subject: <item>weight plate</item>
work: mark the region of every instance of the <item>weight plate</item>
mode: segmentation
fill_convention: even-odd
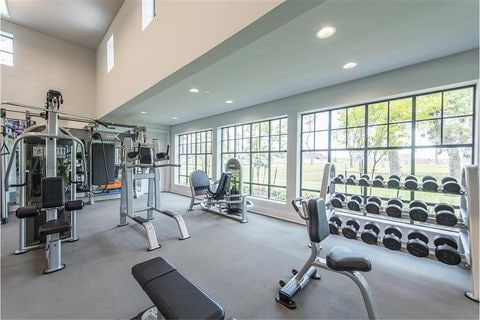
[[[360,227],[360,225],[358,221],[359,220],[350,220],[346,222],[346,225],[349,226],[353,227],[357,232]]]
[[[431,181],[432,181],[436,182],[437,180],[436,178],[430,175],[427,175],[422,178],[422,182]]]
[[[357,179],[356,175],[351,175],[348,177],[352,179],[355,180]]]
[[[338,198],[339,199],[343,202],[347,199],[346,198],[344,194],[340,193],[336,193],[334,197],[334,198]]]
[[[455,249],[458,249],[458,247],[457,243],[454,238],[449,236],[443,235],[436,235],[434,239],[434,243],[435,247],[437,247],[443,245],[447,245]]]
[[[401,229],[395,226],[387,226],[384,231],[385,235],[389,235],[392,234],[399,238],[400,239],[402,238],[402,234]]]
[[[371,185],[370,184],[368,180],[364,178],[360,178],[358,184],[361,186],[367,187]]]
[[[436,215],[436,220],[438,224],[446,226],[453,226],[457,224],[458,222],[458,220],[454,213],[450,212],[451,211],[441,210],[443,211],[438,211]]]
[[[387,184],[389,188],[399,188],[400,186],[400,181],[395,179],[392,179],[388,180]]]
[[[370,230],[374,232],[377,236],[380,232],[380,227],[377,223],[373,222],[369,222],[364,225],[364,230]]]
[[[368,198],[367,203],[373,202],[379,205],[380,207],[382,203],[382,201],[379,197],[373,196],[372,196]]]
[[[461,190],[461,188],[459,184],[456,182],[451,181],[444,183],[443,186],[442,185],[444,192],[454,194],[459,194]]]
[[[366,230],[362,232],[361,237],[362,241],[368,244],[374,245],[372,244],[377,244],[378,240],[378,235],[372,230]]]
[[[451,176],[446,176],[442,178],[441,183],[444,184],[448,182],[457,182],[457,179]]]
[[[401,248],[401,242],[397,236],[392,233],[393,234],[388,234],[384,236],[382,242],[385,247],[391,250],[400,250]]]
[[[422,188],[427,191],[437,191],[438,189],[438,183],[436,181],[428,180],[423,183]]]
[[[427,257],[429,254],[429,249],[427,245],[423,241],[416,239],[412,239],[407,242],[407,251],[411,254],[418,257]]]
[[[339,184],[343,184],[343,179],[338,177],[335,177],[334,179],[334,183]]]
[[[339,234],[339,230],[338,225],[334,224],[336,223],[330,222],[329,223],[329,228],[330,234],[334,234],[337,235]]]
[[[348,226],[342,229],[342,233],[346,238],[351,239],[356,239],[356,237],[357,231],[353,228],[354,227]]]
[[[410,209],[409,214],[410,218],[413,220],[417,221],[424,222],[428,220],[428,211],[421,207],[414,207]]]
[[[344,179],[344,175],[342,174],[338,174],[337,177],[343,180]]]
[[[435,255],[439,261],[449,265],[458,265],[461,261],[461,257],[458,251],[448,245],[441,245],[435,248]]]
[[[383,180],[378,179],[374,179],[376,180],[373,180],[372,185],[376,187],[384,187],[384,183]]]
[[[337,208],[341,208],[343,207],[342,202],[339,198],[332,198],[330,202],[333,207]]]
[[[420,207],[425,209],[426,211],[428,207],[427,205],[424,201],[418,200],[414,200],[409,203],[409,208]]]
[[[355,200],[356,201],[360,204],[362,204],[363,200],[363,198],[362,197],[358,195],[355,195],[351,197],[351,200]]]
[[[395,205],[401,208],[403,207],[403,202],[399,199],[391,199],[389,200],[388,200],[387,204],[390,205]]]
[[[348,201],[347,205],[348,209],[349,209],[353,211],[360,211],[360,203],[359,205],[358,201],[354,200],[349,200],[351,201]]]
[[[416,190],[418,188],[418,184],[417,181],[411,180],[406,180],[404,184],[406,189],[412,190]]]
[[[371,180],[370,179],[369,175],[365,174],[363,175],[359,178],[363,178],[367,180]]]
[[[395,205],[392,204],[392,205],[387,206],[386,211],[387,215],[391,217],[400,218],[401,218],[402,214],[402,210],[399,206]]]
[[[405,177],[405,181],[409,180],[418,181],[417,177],[413,175],[409,175]]]
[[[346,181],[346,184],[353,185],[357,184],[356,183],[355,179],[354,179],[350,177],[350,179],[349,177]]]
[[[383,176],[379,175],[376,175],[374,179],[377,180],[379,180],[384,181],[384,180]]]
[[[426,243],[424,244],[428,244],[429,240],[427,235],[423,232],[422,231],[412,230],[414,231],[409,232],[408,237],[409,240],[416,239],[421,240],[419,241]]]
[[[391,175],[389,178],[389,180],[396,180],[400,181],[400,176],[396,175]]]
[[[369,202],[366,206],[366,210],[368,213],[375,214],[379,214],[380,212],[380,207],[377,203],[373,202]]]
[[[440,211],[449,211],[453,213],[454,213],[455,210],[453,206],[449,204],[445,203],[437,203],[434,208],[434,212],[436,213]]]
[[[330,217],[329,221],[335,223],[339,226],[343,225],[342,224],[342,220],[337,216],[333,216],[331,217]]]

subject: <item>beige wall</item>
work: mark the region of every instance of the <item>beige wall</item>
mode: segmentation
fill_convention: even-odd
[[[14,67],[1,65],[1,101],[10,101],[38,106],[43,106],[48,89],[54,89],[62,92],[64,99],[63,111],[72,112],[88,116],[95,116],[96,105],[96,57],[94,51],[3,20],[1,20],[1,30],[14,35]]]
[[[101,117],[128,101],[216,46],[268,12],[284,1],[282,0],[265,0],[245,1],[233,0],[211,1],[197,0],[173,1],[157,0],[157,15],[146,29],[142,32],[141,5],[141,0],[126,0],[104,37],[97,50],[97,116]],[[106,41],[114,33],[115,65],[111,71],[107,74],[106,59]]]

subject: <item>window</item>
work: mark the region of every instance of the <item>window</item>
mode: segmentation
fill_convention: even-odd
[[[110,72],[111,70],[114,66],[114,35],[112,34],[108,40],[106,46],[107,44],[107,72]]]
[[[176,183],[184,185],[189,185],[189,178],[191,173],[196,170],[204,170],[210,178],[212,175],[212,129],[207,130],[177,135],[177,161],[181,166],[177,172]]]
[[[235,157],[241,161],[243,168],[243,183],[244,193],[252,196],[282,201],[286,201],[287,157],[287,117],[221,128],[222,134],[221,138],[222,142],[221,149],[222,169],[230,158]]]
[[[361,105],[307,114],[302,115],[301,182],[301,194],[306,197],[316,197],[320,189],[324,163],[331,162],[335,164],[337,174],[360,176],[365,173],[372,177],[378,174],[387,178],[392,174],[406,175],[413,174],[418,176],[433,175],[439,180],[446,175],[453,176],[460,180],[462,167],[466,164],[472,163],[473,147],[474,100],[475,88],[471,86],[462,88],[441,91]],[[448,202],[458,206],[458,197],[449,195],[403,191],[398,192],[387,189],[374,189],[375,195],[388,198],[399,196],[406,200],[415,198],[429,202]],[[337,191],[353,194],[366,192],[362,187],[337,185]]]
[[[13,35],[2,31],[1,33],[0,31],[0,63],[8,66],[12,66],[14,65],[13,60]]]
[[[142,0],[142,31],[146,29],[146,28],[150,23],[156,15],[156,8],[155,1],[157,0]]]

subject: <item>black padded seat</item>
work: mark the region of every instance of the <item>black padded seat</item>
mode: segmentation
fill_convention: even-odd
[[[64,206],[66,211],[75,211],[83,209],[84,205],[84,204],[83,200],[70,200],[72,201],[67,201]]]
[[[167,319],[224,319],[224,312],[223,308],[198,287],[187,278],[167,261],[160,257],[138,264],[132,268],[132,273],[135,278],[155,305],[160,313]]]
[[[71,230],[71,226],[69,222],[63,220],[57,219],[53,220],[51,220],[46,222],[46,223],[39,227],[39,232],[40,236],[44,236],[59,233],[66,232]]]
[[[326,258],[326,262],[328,267],[333,270],[338,271],[360,271],[367,272],[371,270],[371,262],[367,259],[361,255],[354,252],[346,247],[340,246],[336,246],[329,251]]]

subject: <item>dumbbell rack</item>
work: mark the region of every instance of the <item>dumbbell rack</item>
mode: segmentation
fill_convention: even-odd
[[[453,237],[456,241],[462,262],[457,266],[471,270],[472,282],[472,290],[466,293],[467,297],[478,302],[479,298],[479,285],[480,281],[478,253],[480,249],[479,240],[479,177],[478,166],[469,165],[463,169],[461,185],[462,189],[459,195],[460,199],[460,217],[457,224],[452,227],[437,224],[436,219],[429,215],[427,222],[412,221],[405,210],[400,218],[389,217],[382,208],[379,215],[368,213],[363,204],[360,211],[354,211],[347,208],[334,208],[329,202],[335,194],[335,166],[330,163],[325,166],[320,196],[325,198],[330,217],[334,215],[350,219],[358,219],[363,227],[368,222],[374,222],[382,226],[383,231],[387,225],[398,227],[405,236],[412,230],[424,231],[429,239],[429,253],[428,258],[435,259],[435,247],[432,246],[434,237],[438,235]],[[403,237],[401,241],[401,252],[406,252],[407,240]],[[420,189],[414,191],[445,194],[441,189],[435,192]],[[378,235],[377,245],[383,246],[382,237],[382,231]],[[386,185],[383,189],[402,190],[408,190],[401,185],[400,188],[390,188]],[[370,180],[370,186],[360,186],[366,188],[383,188],[373,186]],[[359,186],[358,184],[346,184],[353,186]],[[340,234],[343,229],[339,228]],[[365,198],[365,195],[360,195]]]

